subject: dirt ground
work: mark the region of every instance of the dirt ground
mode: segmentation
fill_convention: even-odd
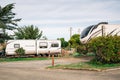
[[[4,62],[0,63],[0,80],[120,80],[120,70],[109,71],[105,72],[86,71],[80,70],[60,70],[54,69],[56,70],[51,70],[44,68],[51,65],[51,60],[45,60],[43,61],[26,61],[10,62]],[[56,59],[55,61],[55,65],[58,64],[67,64],[79,62],[86,61],[90,60],[86,58],[59,58],[61,59]]]

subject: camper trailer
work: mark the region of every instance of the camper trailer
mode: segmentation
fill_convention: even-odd
[[[89,42],[92,38],[100,36],[114,35],[120,35],[120,25],[118,25],[112,24],[114,25],[109,24],[106,22],[102,22],[100,23],[96,24],[98,25],[92,25],[84,29],[81,33],[80,41],[83,43],[85,43]]]
[[[58,40],[10,40],[8,41],[7,42],[6,51],[6,55],[15,55],[18,53],[15,53],[15,50],[22,47],[25,51],[25,54],[30,55],[35,55],[46,54],[50,54],[48,53],[53,54],[57,54],[61,53],[61,42]]]

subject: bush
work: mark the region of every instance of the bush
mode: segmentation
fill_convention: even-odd
[[[91,49],[93,53],[94,52],[96,57],[95,58],[96,60],[102,63],[116,63],[120,62],[120,36],[103,36],[105,37],[100,36],[102,37],[98,37],[96,38],[91,40],[89,44],[90,47],[90,51]]]
[[[81,55],[81,54],[76,52],[76,53],[73,54],[74,57],[80,57]]]
[[[77,45],[76,51],[81,54],[87,54],[88,52],[88,45],[86,44],[82,44],[78,46]]]
[[[22,47],[20,48],[19,48],[16,50],[15,51],[18,55],[23,56],[21,55],[25,55],[25,51]]]

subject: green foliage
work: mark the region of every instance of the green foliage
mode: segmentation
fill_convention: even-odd
[[[69,42],[71,46],[71,47],[75,48],[77,46],[81,44],[80,41],[80,35],[79,34],[75,34],[70,38]]]
[[[96,57],[95,58],[98,62],[105,63],[119,63],[120,61],[120,36],[103,36],[105,37],[100,36],[102,37],[98,37],[96,38],[91,40],[89,44],[90,48],[91,51],[95,53]]]
[[[74,57],[80,57],[81,55],[81,54],[76,52],[76,53],[73,54]]]
[[[12,12],[13,7],[14,9],[14,4],[12,3],[13,4],[9,4],[4,7],[0,8],[0,23],[3,25],[2,28],[11,30],[15,29],[15,26],[17,26],[17,23],[15,23],[21,20],[22,19],[14,19],[14,18],[16,14]]]
[[[18,38],[16,39],[40,39],[42,35],[42,31],[40,31],[38,27],[31,25],[29,26],[19,27],[17,30],[17,32],[14,32],[16,37]]]
[[[25,51],[22,47],[20,48],[19,48],[16,50],[15,51],[18,55],[23,56],[21,55],[25,55]]]
[[[87,54],[88,52],[88,45],[86,44],[82,44],[76,47],[76,51],[81,54]]]
[[[8,40],[8,36],[6,36],[6,30],[11,30],[16,29],[17,23],[17,22],[21,20],[22,19],[14,19],[16,14],[12,12],[13,7],[14,9],[14,4],[9,4],[4,7],[1,7],[0,5],[0,28],[2,28],[3,32],[3,34],[2,39],[3,37],[5,41],[6,37]]]
[[[0,38],[0,43],[4,43],[4,39]]]
[[[64,48],[68,46],[68,42],[64,40],[66,39],[63,38],[62,38],[57,39],[61,41],[61,47]]]

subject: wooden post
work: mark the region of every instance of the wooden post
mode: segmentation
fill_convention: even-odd
[[[54,54],[52,54],[52,66],[54,66]]]
[[[50,58],[50,51],[48,51],[48,58]]]

